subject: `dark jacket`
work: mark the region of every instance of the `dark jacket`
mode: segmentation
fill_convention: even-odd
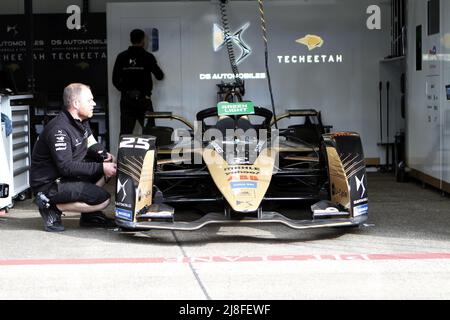
[[[34,190],[39,187],[54,181],[58,178],[76,178],[103,174],[103,167],[102,163],[86,162],[84,160],[87,154],[87,139],[92,133],[88,121],[75,120],[68,111],[62,111],[46,125],[35,144],[32,155],[30,174],[30,185]]]
[[[154,75],[157,80],[163,80],[164,74],[158,65],[154,55],[146,51],[143,47],[135,46],[131,46],[126,50],[118,55],[113,70],[112,81],[114,86],[121,92],[124,93],[127,91],[138,90],[144,95],[151,96],[153,87],[152,74]]]

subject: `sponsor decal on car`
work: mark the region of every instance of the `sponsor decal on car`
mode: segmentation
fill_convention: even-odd
[[[368,200],[367,196],[366,198],[358,199],[354,201],[353,202],[353,203],[355,206],[360,204],[362,203],[366,203]]]
[[[120,180],[120,178],[118,178],[117,187],[117,193],[118,195],[121,191],[123,195],[123,196],[121,200],[123,202],[127,195],[125,188],[126,183],[127,185],[128,179],[123,183]]]
[[[255,113],[254,104],[253,102],[240,102],[234,103],[224,102],[220,102],[217,104],[218,114],[220,116],[241,115],[248,115],[253,114]]]
[[[230,175],[249,174],[257,175],[260,173],[261,169],[259,167],[240,165],[242,166],[230,166],[226,168],[224,168],[225,174],[226,176]]]
[[[237,182],[231,182],[231,188],[234,189],[256,189],[257,187],[257,182],[249,181],[241,181]]]
[[[227,181],[247,181],[245,180],[257,181],[259,180],[257,176],[239,175],[241,176],[235,175],[228,177]]]
[[[365,176],[364,174],[360,180],[357,175],[356,177],[355,175],[356,185],[357,191],[359,192],[361,188],[361,198],[363,197],[366,191],[366,189],[364,183]]]
[[[127,210],[119,208],[116,208],[115,212],[116,216],[117,217],[122,219],[126,219],[127,220],[132,221],[132,212],[131,210]]]
[[[363,204],[365,205],[356,206],[354,209],[354,217],[358,217],[359,216],[368,214],[368,204]]]

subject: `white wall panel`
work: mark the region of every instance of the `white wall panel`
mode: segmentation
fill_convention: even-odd
[[[335,129],[355,131],[361,133],[367,157],[379,157],[381,151],[377,148],[379,60],[389,54],[389,6],[378,1],[327,1],[327,5],[321,2],[266,1],[265,6],[269,37],[270,66],[277,114],[292,108],[316,108],[323,111],[324,121]],[[215,106],[217,81],[200,80],[200,74],[230,73],[228,58],[225,50],[215,53],[212,46],[212,32],[214,23],[220,24],[218,5],[212,2],[154,2],[150,3],[109,3],[107,9],[110,129],[110,139],[113,152],[117,146],[119,115],[119,94],[111,83],[112,68],[116,55],[128,46],[128,39],[123,36],[123,21],[136,21],[136,27],[151,27],[138,24],[143,21],[153,22],[157,19],[174,19],[180,21],[180,56],[177,62],[172,55],[169,62],[165,61],[167,52],[161,50],[155,54],[165,72],[174,64],[180,63],[180,74],[175,75],[168,71],[168,77],[181,78],[180,87],[171,89],[169,95],[163,93],[165,85],[171,87],[174,82],[160,82],[155,89],[153,99],[156,110],[163,111],[168,109],[177,112],[193,121],[196,113],[202,109]],[[264,55],[257,1],[231,1],[228,11],[232,32],[248,22],[250,26],[244,33],[244,38],[253,51],[252,55],[239,65],[240,72],[264,73]],[[256,105],[269,106],[270,102],[266,80],[246,80],[247,98],[254,101]],[[294,55],[343,55],[343,63],[279,63],[278,56],[290,56]],[[382,7],[383,30],[369,31],[366,27],[366,7],[377,3]],[[294,41],[308,34],[320,35],[325,41],[322,47],[310,52],[306,47]],[[160,32],[160,42],[179,41],[165,36],[164,27]],[[236,55],[240,51],[235,47]]]
[[[450,101],[447,96],[447,93],[445,89],[446,86],[450,86],[450,1],[444,0],[440,2],[442,7],[441,12],[441,26],[443,31],[441,37],[442,61],[443,84],[441,87],[441,95],[442,109],[441,113],[442,125],[442,149],[443,153],[442,164],[442,178],[445,183],[450,183]]]
[[[449,39],[450,33],[449,13],[450,9],[450,2],[446,0],[440,0],[440,34],[428,35],[427,1],[417,0],[411,0],[407,3],[409,7],[408,22],[408,65],[407,69],[408,87],[408,103],[407,124],[408,128],[407,139],[407,160],[409,167],[441,182],[439,187],[443,188],[443,182],[450,182],[449,167],[450,163],[450,128],[449,103],[446,99],[445,85],[450,83],[449,53],[450,45],[444,39]],[[421,71],[416,71],[416,56],[415,52],[416,42],[416,29],[417,25],[422,25],[422,44],[423,67]]]

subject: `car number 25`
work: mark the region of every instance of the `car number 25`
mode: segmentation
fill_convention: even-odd
[[[142,138],[128,137],[124,137],[120,143],[118,148],[132,148],[148,150],[150,147],[149,140],[151,139],[147,138]]]

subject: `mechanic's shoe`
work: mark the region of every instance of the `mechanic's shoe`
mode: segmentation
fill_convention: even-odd
[[[80,222],[80,226],[83,227],[96,227],[109,228],[113,228],[117,226],[114,219],[109,218],[104,214],[100,211],[96,211],[98,212],[85,213],[81,213]]]
[[[39,208],[39,212],[44,222],[44,227],[45,231],[50,232],[61,232],[65,230],[64,226],[62,225],[61,216],[62,213],[58,210],[53,208]]]
[[[46,195],[42,192],[38,192],[36,196],[34,203],[37,205],[39,209],[46,209],[50,208],[50,201]]]

